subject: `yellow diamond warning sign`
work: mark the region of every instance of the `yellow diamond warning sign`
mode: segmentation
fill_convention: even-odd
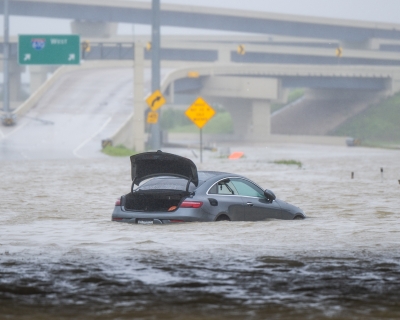
[[[156,124],[158,121],[158,112],[154,111],[150,111],[147,116],[147,123],[152,124]]]
[[[215,111],[212,107],[208,105],[206,101],[200,97],[186,110],[185,114],[188,118],[197,125],[200,129],[215,115]]]
[[[156,90],[145,100],[152,111],[156,111],[158,109],[163,105],[167,102],[166,101],[160,90]]]

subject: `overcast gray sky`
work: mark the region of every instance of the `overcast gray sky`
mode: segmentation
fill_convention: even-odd
[[[325,17],[370,21],[393,23],[400,24],[400,0],[161,0],[161,3],[169,3],[191,5],[208,6],[246,10],[272,12],[292,14]],[[10,31],[11,35],[31,33],[70,33],[69,20],[61,20],[38,18],[16,17],[11,17],[10,22]],[[186,33],[194,31],[168,27],[162,29],[162,33]],[[119,27],[119,34],[132,34],[132,25],[121,24]],[[134,32],[140,34],[146,34],[150,32],[150,27],[145,26],[135,25]],[[1,16],[1,22],[0,26],[1,34],[3,33],[3,16]],[[209,31],[196,31],[196,33],[209,33]],[[147,2],[151,2],[151,0],[143,0]],[[134,0],[125,0],[128,1],[136,1]]]

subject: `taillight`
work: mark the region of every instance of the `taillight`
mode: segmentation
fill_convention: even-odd
[[[178,220],[174,219],[173,220],[169,220],[171,224],[172,223],[181,223],[186,222],[182,220]]]
[[[115,203],[115,206],[121,206],[121,200],[119,199],[117,199]]]
[[[202,206],[203,202],[199,201],[183,201],[180,206],[180,208],[200,208]]]

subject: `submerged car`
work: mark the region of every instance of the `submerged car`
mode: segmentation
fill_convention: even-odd
[[[114,210],[112,214],[112,221],[142,224],[162,224],[186,222],[229,221],[259,221],[269,219],[283,219],[287,220],[304,219],[306,216],[300,208],[278,199],[271,190],[264,190],[252,181],[242,176],[230,173],[211,171],[197,171],[196,166],[190,159],[161,151],[136,154],[130,157],[132,182],[131,191],[116,201]]]

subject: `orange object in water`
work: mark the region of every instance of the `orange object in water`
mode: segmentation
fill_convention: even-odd
[[[243,157],[244,153],[242,152],[234,152],[230,154],[228,158],[231,159],[238,159],[242,157]]]

